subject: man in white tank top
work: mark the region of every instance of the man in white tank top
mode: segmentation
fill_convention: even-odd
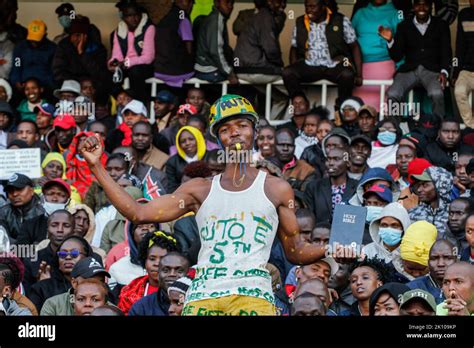
[[[196,267],[196,277],[187,293],[183,315],[275,315],[274,296],[271,286],[271,278],[265,266],[269,258],[272,245],[277,232],[289,261],[295,264],[310,264],[326,256],[324,247],[306,242],[299,238],[299,229],[294,212],[294,194],[289,184],[282,179],[268,175],[251,165],[258,116],[249,102],[243,97],[236,95],[224,95],[211,106],[210,123],[211,132],[224,150],[219,158],[225,157],[226,166],[224,172],[212,179],[196,178],[184,183],[173,193],[162,196],[144,205],[137,204],[108,174],[99,161],[103,150],[97,137],[89,137],[80,150],[113,205],[128,219],[137,224],[148,222],[166,222],[174,220],[189,212],[195,212],[202,245]]]

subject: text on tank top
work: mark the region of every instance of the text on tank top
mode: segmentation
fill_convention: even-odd
[[[209,194],[196,214],[196,221],[198,226],[201,242],[201,247],[196,268],[196,276],[186,296],[186,302],[233,295],[251,296],[264,299],[274,304],[274,296],[271,285],[271,277],[265,266],[268,261],[278,225],[278,215],[274,205],[265,194],[264,188],[266,172],[260,171],[250,187],[241,191],[228,191],[222,188],[220,183],[221,175],[217,175],[213,179]]]

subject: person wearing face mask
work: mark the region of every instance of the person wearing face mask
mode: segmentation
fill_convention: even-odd
[[[56,8],[55,13],[57,14],[59,23],[63,29],[63,32],[55,37],[54,36],[53,42],[57,44],[63,39],[69,36],[68,30],[71,25],[72,17],[74,14],[75,9],[74,8],[72,4],[68,3],[64,3],[62,4]]]
[[[71,204],[71,189],[69,184],[60,178],[56,178],[48,181],[42,186],[41,201],[45,214],[35,217],[24,222],[20,231],[17,241],[18,244],[34,244],[39,243],[45,240],[47,236],[47,223],[48,219],[55,211],[64,209]],[[42,249],[47,245],[38,245],[38,249]]]
[[[370,235],[373,241],[373,242],[363,247],[362,252],[369,258],[377,257],[383,259],[387,264],[392,263],[400,269],[401,269],[400,246],[403,234],[404,234],[411,222],[408,213],[404,207],[398,203],[390,203],[381,211],[380,216],[372,221],[369,227]]]
[[[389,165],[396,164],[396,154],[398,147],[398,143],[402,135],[402,131],[396,121],[392,119],[384,119],[379,124],[375,133],[377,140],[372,142],[372,152],[367,162],[370,167],[378,167],[385,168]]]
[[[372,186],[365,192],[363,196],[364,200],[363,206],[367,208],[366,222],[366,226],[362,243],[366,245],[372,242],[369,230],[369,226],[372,221],[379,217],[384,207],[393,201],[393,196],[391,190],[387,187],[383,185],[378,184]]]

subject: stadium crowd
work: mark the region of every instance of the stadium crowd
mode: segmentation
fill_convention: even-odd
[[[41,177],[30,177],[19,171],[0,182],[0,315],[109,315],[113,316],[246,315],[334,316],[423,315],[474,315],[474,122],[472,98],[474,87],[474,0],[460,10],[458,0],[356,0],[351,18],[339,12],[337,0],[304,0],[305,14],[290,22],[286,0],[255,0],[255,8],[240,11],[234,23],[228,23],[235,0],[214,0],[212,13],[190,20],[193,0],[174,0],[169,12],[156,24],[138,0],[121,0],[115,5],[121,19],[109,37],[110,53],[102,42],[100,29],[69,3],[62,3],[55,11],[64,32],[49,39],[46,22],[36,18],[24,27],[17,22],[18,3],[14,0],[0,0],[0,153],[39,148]],[[367,214],[359,258],[299,257],[287,247],[286,235],[273,236],[278,226],[287,230],[294,213],[299,233],[288,236],[315,249],[329,246],[336,205],[365,206]],[[283,103],[290,119],[274,128],[262,115],[262,85],[283,79],[284,87],[274,92],[273,104]],[[337,84],[337,98],[329,109],[311,99],[307,83],[324,79]],[[241,145],[251,152],[252,169],[242,162],[234,166],[233,181],[225,179],[229,165],[221,154],[231,146],[240,151]],[[168,204],[175,196],[190,206],[199,201],[199,209],[158,209],[152,219],[127,206],[151,207],[154,201]],[[292,26],[289,65],[283,64],[280,35],[285,26]],[[385,103],[380,104],[379,87],[365,85],[363,80],[392,80]],[[154,97],[146,80],[152,76],[165,82]],[[183,83],[193,77],[210,82],[205,88],[195,88]],[[280,206],[279,195],[288,196],[295,202],[289,213]],[[234,94],[220,96],[216,85],[225,80]],[[235,48],[229,45],[228,26],[237,37]],[[404,109],[411,90],[415,95],[412,107]],[[123,203],[112,192],[124,188]],[[451,43],[451,28],[456,21],[455,42]],[[265,218],[256,216],[262,206]]]

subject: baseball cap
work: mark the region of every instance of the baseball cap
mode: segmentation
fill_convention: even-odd
[[[358,114],[359,115],[364,111],[365,111],[372,117],[376,118],[377,116],[377,111],[374,107],[370,105],[365,104],[359,109]]]
[[[174,103],[176,98],[175,97],[172,93],[166,90],[163,90],[159,92],[155,98],[157,100],[164,103]]]
[[[425,169],[422,174],[415,175],[411,175],[411,178],[420,181],[429,182],[433,181],[433,180],[429,174],[426,169]]]
[[[57,128],[56,127],[67,130],[68,129],[72,129],[70,128],[76,127],[76,121],[75,123],[74,117],[69,114],[62,114],[64,115],[59,115],[54,119],[53,124],[53,128]]]
[[[414,289],[404,293],[401,298],[400,306],[400,310],[404,306],[409,302],[415,299],[418,299],[424,301],[435,313],[436,311],[436,302],[434,296],[428,292],[420,289]]]
[[[101,263],[92,257],[86,257],[78,262],[74,267],[70,275],[74,278],[81,277],[86,279],[91,278],[99,274],[104,274],[106,277],[111,278],[110,274],[106,271]]]
[[[128,110],[135,114],[140,114],[146,117],[147,117],[147,110],[144,104],[141,102],[137,100],[132,100],[125,106],[122,112],[122,114],[123,116],[127,110],[128,112]]]
[[[391,203],[393,200],[393,196],[392,192],[389,187],[382,185],[373,185],[362,195],[365,199],[368,194],[372,193],[376,194],[379,198],[388,203]]]
[[[357,135],[356,135],[351,138],[351,145],[359,141],[363,141],[365,143],[370,147],[372,146],[371,143],[371,139],[365,135],[361,134]]]
[[[334,276],[337,272],[339,268],[339,264],[334,260],[335,259],[331,257],[327,257],[320,260],[321,261],[325,262],[330,266],[331,272],[331,276]]]
[[[11,117],[13,115],[13,111],[9,103],[8,103],[4,101],[0,101],[0,112],[9,115]]]
[[[180,115],[184,114],[186,112],[191,113],[189,114],[193,115],[197,114],[197,110],[196,107],[190,104],[183,104],[178,107],[178,111],[177,114]]]
[[[413,175],[418,175],[422,174],[425,169],[431,167],[432,165],[430,162],[425,159],[421,158],[414,158],[408,165],[407,174],[408,172],[408,179],[411,185],[412,183],[413,185]]]
[[[50,180],[45,183],[42,188],[42,192],[44,193],[44,190],[56,184],[58,184],[65,188],[68,193],[69,198],[71,195],[71,189],[69,184],[62,179],[60,178],[56,178],[51,180]]]
[[[23,174],[17,173],[13,173],[15,174],[11,175],[7,182],[5,186],[5,190],[8,191],[9,188],[15,188],[22,189],[26,187],[26,186],[30,186],[33,187],[34,185],[32,180],[27,176]]]
[[[71,11],[74,11],[74,8],[72,4],[68,3],[64,3],[62,4],[56,8],[55,12],[58,16],[65,15],[70,15]]]
[[[77,34],[75,33],[83,34],[87,34],[89,30],[90,25],[90,21],[88,17],[82,16],[77,16],[71,21],[71,25],[69,29],[69,33],[72,34]]]
[[[38,42],[42,40],[46,34],[46,24],[41,20],[33,20],[33,21],[29,23],[28,28],[27,40],[33,41],[37,41]]]
[[[37,105],[34,109],[34,112],[37,113],[40,111],[43,113],[48,115],[49,116],[53,116],[55,112],[56,111],[54,106],[53,105],[48,103],[44,103],[44,104]]]

